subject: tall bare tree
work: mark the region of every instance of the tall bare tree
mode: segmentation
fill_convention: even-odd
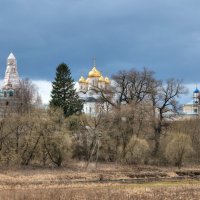
[[[182,81],[173,79],[170,79],[165,82],[161,82],[161,81],[155,83],[154,87],[152,88],[151,95],[152,105],[154,116],[152,122],[154,131],[153,135],[153,139],[155,143],[154,149],[153,151],[153,155],[155,155],[158,153],[160,142],[160,138],[161,136],[164,132],[169,124],[169,120],[173,118],[175,114],[177,114],[180,108],[180,106],[178,102],[178,97],[179,99],[180,95],[185,94],[187,91],[183,84],[182,85]]]

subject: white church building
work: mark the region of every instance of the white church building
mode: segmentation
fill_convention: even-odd
[[[89,72],[87,77],[85,79],[82,75],[80,78],[78,82],[78,94],[81,100],[82,99],[84,101],[83,110],[83,112],[87,114],[94,115],[98,114],[100,112],[104,112],[109,110],[109,105],[102,100],[101,95],[103,91],[109,90],[111,83],[110,79],[108,77],[104,77],[101,72],[97,69],[95,63],[94,65],[90,72]]]

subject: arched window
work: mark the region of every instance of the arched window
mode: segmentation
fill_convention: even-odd
[[[13,91],[9,91],[9,96],[12,97],[13,95]]]

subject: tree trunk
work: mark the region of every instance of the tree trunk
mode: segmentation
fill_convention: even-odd
[[[153,128],[156,130],[154,130],[155,132],[155,136],[154,137],[155,143],[153,152],[153,156],[157,156],[159,150],[160,144],[161,130],[161,123],[160,123],[156,126],[158,127]]]

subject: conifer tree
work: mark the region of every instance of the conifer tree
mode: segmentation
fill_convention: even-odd
[[[74,114],[78,112],[81,112],[83,105],[82,101],[80,100],[76,91],[74,88],[74,81],[71,76],[71,73],[69,68],[65,63],[62,63],[57,67],[56,71],[56,75],[55,79],[52,83],[52,89],[51,94],[50,107],[58,107],[62,108],[64,113],[65,117],[67,117]]]

